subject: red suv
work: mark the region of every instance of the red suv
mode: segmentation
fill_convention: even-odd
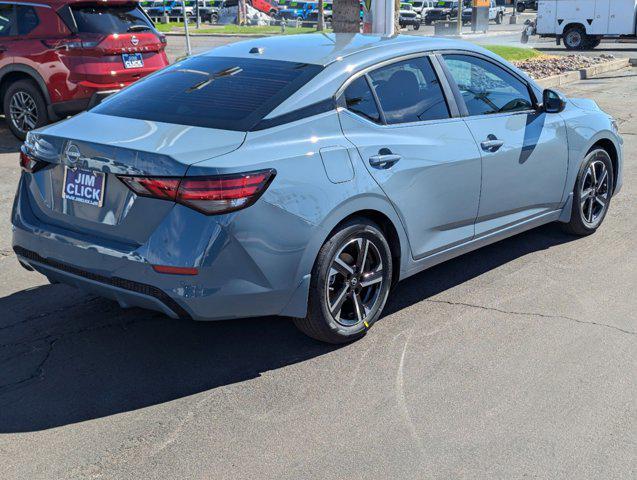
[[[167,65],[168,61],[165,51],[166,38],[156,31],[152,22],[136,2],[122,0],[96,1],[68,0],[38,1],[21,0],[14,3],[6,2],[0,3],[0,90],[3,110],[10,128],[17,137],[24,139],[28,131],[79,112],[100,102],[102,98]]]

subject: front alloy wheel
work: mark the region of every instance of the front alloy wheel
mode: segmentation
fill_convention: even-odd
[[[580,214],[583,221],[589,228],[596,228],[599,224],[604,216],[608,207],[610,196],[610,189],[608,169],[603,161],[599,160],[595,160],[589,164],[585,173],[581,188],[580,197]]]
[[[573,193],[573,202],[570,221],[563,226],[567,232],[576,235],[583,236],[592,234],[600,227],[608,211],[614,189],[614,173],[612,161],[607,151],[597,148],[588,153],[580,169]]]

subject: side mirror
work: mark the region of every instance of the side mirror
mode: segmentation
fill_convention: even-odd
[[[546,89],[543,93],[543,110],[547,113],[559,113],[563,111],[566,107],[566,101],[562,95],[554,90]]]

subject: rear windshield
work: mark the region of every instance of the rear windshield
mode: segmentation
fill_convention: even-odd
[[[142,11],[137,5],[124,5],[118,6],[95,5],[87,6],[71,7],[78,27],[79,32],[86,33],[111,34],[116,33],[125,33],[131,31],[137,31],[142,27],[146,26],[150,29],[153,29],[152,25]]]
[[[251,131],[265,116],[322,70],[322,66],[302,63],[247,58],[213,57],[200,56],[191,58],[172,66],[133,85],[94,108],[92,112],[102,114],[144,120],[212,128],[241,131]]]

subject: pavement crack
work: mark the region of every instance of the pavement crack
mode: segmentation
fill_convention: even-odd
[[[12,382],[6,384],[0,385],[0,392],[4,392],[10,388],[18,386],[26,383],[37,378],[40,379],[44,378],[44,368],[50,357],[54,346],[58,339],[56,338],[51,338],[48,342],[46,348],[46,352],[42,360],[38,364],[30,375],[25,378]]]
[[[455,302],[443,300],[426,299],[427,302],[457,306],[461,306],[483,310],[496,312],[504,314],[520,316],[531,316],[549,319],[560,319],[569,321],[580,324],[592,325],[615,330],[630,335],[637,335],[637,332],[624,329],[613,325],[590,321],[582,320],[562,315],[557,315],[545,314],[534,312],[509,311],[498,308],[460,302]]]
[[[32,321],[44,318],[53,315],[60,313],[67,312],[71,308],[75,308],[84,306],[98,299],[100,297],[91,297],[85,301],[75,304],[70,307],[68,305],[49,311],[30,315],[23,319],[11,324],[0,326],[0,331],[7,329],[16,327]]]

